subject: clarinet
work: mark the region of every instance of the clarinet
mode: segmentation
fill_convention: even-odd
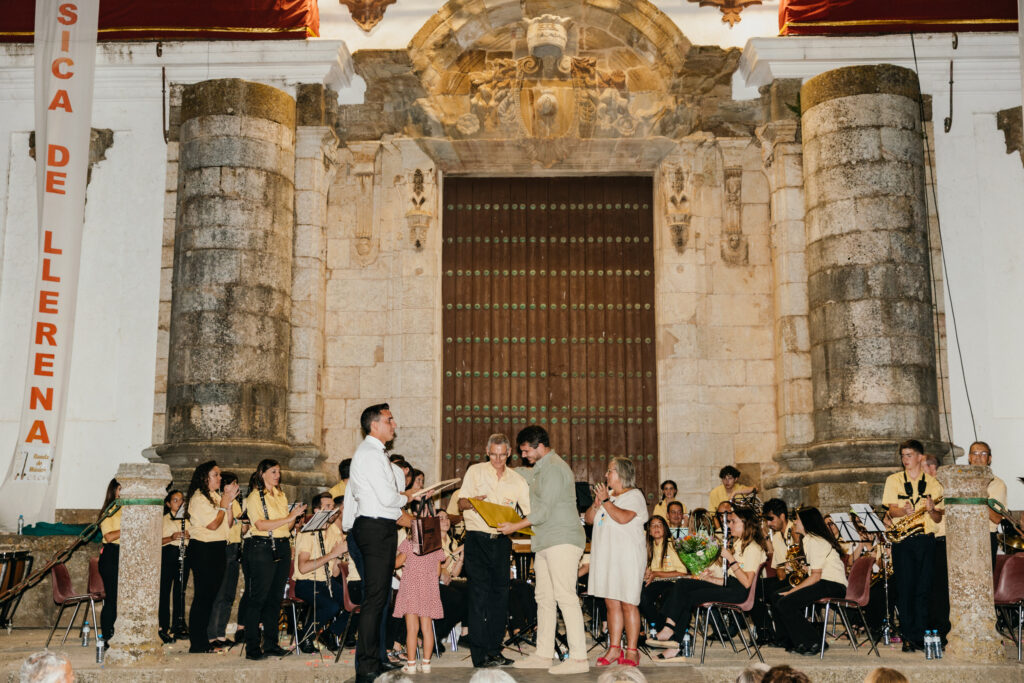
[[[258,490],[265,518],[269,521],[269,514],[265,498],[265,492],[263,487],[258,487]],[[273,530],[268,530],[268,536],[270,540],[273,555],[276,562],[276,546],[273,534]]]
[[[329,570],[330,564],[330,560],[324,565],[324,567],[328,592],[330,597],[333,598],[333,593],[331,575]],[[321,552],[321,557],[326,555],[325,545],[322,530],[317,530],[317,535]]]
[[[729,543],[728,513],[723,513],[722,518],[723,542],[723,548],[727,548]],[[722,563],[723,567],[723,585],[727,583],[728,579],[728,573],[729,563],[723,559]]]
[[[183,513],[181,521],[181,537],[179,541],[179,579],[180,601],[180,608],[179,615],[184,620],[185,596],[185,570],[186,548],[186,540],[185,536],[186,520]]]

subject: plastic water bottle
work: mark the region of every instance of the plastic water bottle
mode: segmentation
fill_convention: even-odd
[[[693,657],[693,642],[691,636],[689,632],[685,632],[682,639],[681,644],[681,652],[684,657]]]
[[[926,630],[924,636],[924,648],[926,660],[930,660],[934,659],[934,646],[932,632],[931,630]]]
[[[19,514],[17,525],[17,535],[23,535],[24,521],[24,516]]]
[[[82,630],[82,647],[88,647],[89,643],[90,626],[88,620],[85,620]]]
[[[940,660],[943,656],[943,651],[942,638],[937,633],[937,631],[933,631],[934,637],[935,657]]]
[[[103,638],[101,634],[97,634],[96,641],[96,663],[103,664],[105,651],[105,644]]]

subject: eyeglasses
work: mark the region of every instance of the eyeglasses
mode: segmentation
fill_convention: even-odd
[[[969,454],[970,455],[990,456],[990,451],[971,451]]]
[[[488,457],[506,457],[510,454],[508,453],[499,453],[487,452]]]

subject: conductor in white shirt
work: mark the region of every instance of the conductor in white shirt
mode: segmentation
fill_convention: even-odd
[[[359,632],[356,655],[357,683],[368,683],[376,678],[382,667],[378,653],[382,612],[388,598],[397,550],[397,521],[401,516],[403,507],[416,496],[417,490],[405,491],[404,480],[397,477],[385,451],[385,444],[394,438],[397,426],[387,403],[366,407],[360,418],[362,429],[366,436],[353,455],[343,514],[343,529],[355,543],[362,558],[361,574],[364,593],[360,611]]]

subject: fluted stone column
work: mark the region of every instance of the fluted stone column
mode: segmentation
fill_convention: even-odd
[[[879,484],[898,464],[896,443],[911,436],[925,442],[930,452],[942,454],[947,450],[939,442],[935,352],[927,237],[927,223],[918,82],[913,71],[889,65],[844,67],[807,80],[801,91],[806,213],[808,293],[814,440],[805,451],[811,470],[797,479],[814,499],[816,486],[826,486],[830,499],[849,489],[852,499],[832,501],[839,507],[868,495],[868,488],[846,489],[850,482],[863,481],[876,484],[872,496],[881,495]]]
[[[172,480],[168,465],[145,463],[123,463],[118,468],[116,478],[120,485],[120,499],[151,499],[158,502],[146,505],[133,504],[122,507],[118,581],[118,608],[114,636],[110,643],[110,650],[105,660],[113,665],[130,666],[142,660],[149,661],[162,659],[162,644],[157,635],[161,557],[161,543],[163,510],[162,501],[166,494],[166,486]]]
[[[182,97],[178,181],[167,391],[167,419],[165,443],[156,449],[161,459],[173,467],[176,481],[186,481],[193,466],[207,459],[216,459],[222,468],[237,468],[243,479],[261,458],[276,458],[287,472],[291,451],[287,437],[294,204],[295,102],[290,95],[273,87],[236,79],[220,79],[184,86]]]
[[[955,465],[938,468],[937,477],[944,488],[946,533],[949,540],[946,544],[947,562],[949,574],[950,631],[945,655],[951,659],[975,662],[1001,662],[1006,658],[1000,635],[996,630],[996,619],[993,600],[993,586],[988,506],[979,504],[951,504],[949,499],[960,498],[987,499],[987,486],[994,476],[988,466]]]

